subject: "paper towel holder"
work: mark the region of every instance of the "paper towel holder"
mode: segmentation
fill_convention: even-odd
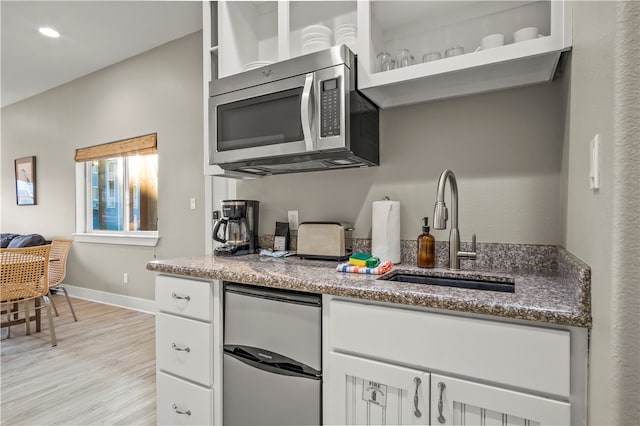
[[[373,202],[372,215],[372,225],[371,254],[382,259],[389,260],[394,263],[401,263],[400,220],[399,215],[400,205],[400,201],[392,201],[389,196],[385,195],[381,200]]]

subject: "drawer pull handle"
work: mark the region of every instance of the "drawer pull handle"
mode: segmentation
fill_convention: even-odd
[[[171,347],[176,351],[183,351],[189,353],[190,351],[190,347],[186,346],[188,347],[183,348],[179,347],[174,343],[172,343]]]
[[[191,299],[191,297],[189,296],[180,296],[173,292],[171,297],[177,300],[185,300],[190,301]]]
[[[422,414],[418,407],[419,400],[418,393],[418,389],[421,383],[421,379],[417,377],[414,377],[415,388],[414,399],[413,398],[414,406],[414,415],[419,418],[420,418]]]
[[[178,414],[190,416],[191,415],[191,411],[189,410],[183,411],[179,410],[176,404],[173,404],[172,407],[173,411]]]
[[[443,382],[439,382],[438,385],[439,390],[438,409],[439,415],[437,419],[439,423],[443,424],[447,421],[443,415],[443,394],[446,387],[446,386]]]

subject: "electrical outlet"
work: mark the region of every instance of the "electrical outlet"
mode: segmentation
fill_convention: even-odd
[[[197,198],[194,197],[190,198],[190,210],[196,210],[196,199]]]
[[[128,273],[123,273],[123,285],[124,285],[128,284],[129,279],[128,278]]]
[[[298,230],[299,222],[298,210],[294,211],[288,211],[288,217],[289,227],[291,231],[295,231]]]

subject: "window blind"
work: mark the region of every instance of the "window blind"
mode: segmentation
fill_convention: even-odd
[[[113,142],[103,144],[94,146],[76,149],[75,158],[75,162],[84,162],[108,158],[152,154],[157,153],[157,133],[154,133],[145,135]]]

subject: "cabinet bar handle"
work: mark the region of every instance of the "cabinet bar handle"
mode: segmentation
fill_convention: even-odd
[[[191,297],[189,296],[180,296],[173,292],[172,294],[172,298],[179,300],[185,300],[190,301],[191,299]]]
[[[172,343],[171,347],[176,351],[183,351],[189,353],[190,351],[190,347],[186,346],[188,347],[183,348],[179,347],[174,343]]]
[[[439,390],[438,409],[439,414],[438,419],[437,419],[439,423],[443,424],[447,421],[443,415],[443,394],[446,387],[446,386],[443,382],[439,382],[438,385]]]
[[[420,418],[422,414],[418,407],[419,400],[418,393],[418,389],[421,383],[421,379],[417,377],[414,377],[415,389],[414,398],[413,403],[414,401],[414,415],[419,418]]]
[[[172,407],[173,411],[178,414],[190,416],[191,415],[191,411],[189,410],[183,411],[179,410],[176,404],[173,404]]]

